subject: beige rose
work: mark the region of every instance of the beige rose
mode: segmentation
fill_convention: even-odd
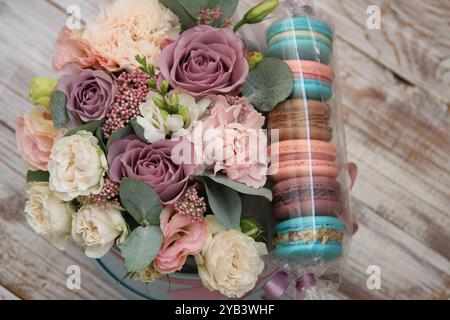
[[[75,240],[86,248],[84,253],[91,258],[100,258],[107,253],[117,240],[118,245],[122,244],[128,234],[128,228],[120,210],[111,204],[107,204],[95,205],[89,204],[82,207],[74,217],[72,225],[72,235]]]
[[[52,149],[48,167],[50,175],[49,185],[51,190],[62,200],[66,201],[70,201],[80,196],[88,196],[94,194],[99,194],[102,188],[104,181],[103,177],[107,169],[107,162],[104,153],[99,146],[97,138],[94,137],[92,133],[85,131],[79,131],[77,134],[63,138],[57,141]]]
[[[258,242],[239,231],[235,230],[225,230],[214,216],[207,216],[209,232],[208,239],[201,252],[195,256],[199,274],[204,286],[211,290],[218,290],[224,295],[231,298],[240,298],[252,290],[255,286],[259,276],[263,272],[264,266],[264,262],[261,256],[268,254],[266,244]]]
[[[145,283],[151,283],[157,280],[162,277],[162,274],[157,271],[156,270],[153,265],[154,264],[150,264],[146,269],[138,270],[134,276],[136,279],[141,281]]]
[[[34,231],[49,238],[52,244],[60,250],[64,250],[67,240],[70,236],[72,216],[75,212],[74,207],[69,203],[63,202],[52,193],[49,188],[48,183],[44,182],[34,182],[27,185],[27,194],[29,199],[26,203],[25,207],[26,219]]]

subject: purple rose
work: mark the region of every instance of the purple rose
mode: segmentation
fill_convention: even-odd
[[[110,179],[116,182],[120,182],[123,178],[128,177],[143,181],[155,189],[162,203],[167,204],[171,204],[177,201],[182,195],[186,189],[190,178],[194,172],[194,167],[189,165],[178,165],[174,164],[171,158],[172,154],[172,150],[179,142],[168,140],[162,140],[153,144],[149,145],[136,138],[135,136],[130,136],[125,139],[116,141],[111,144],[109,148],[107,157],[110,168]]]
[[[116,91],[116,86],[112,77],[105,72],[101,70],[82,69],[72,66],[68,69],[68,74],[60,78],[58,89],[64,91],[68,97],[67,108],[72,115],[83,122],[87,122],[104,119],[108,110],[113,103]]]
[[[200,25],[184,32],[177,41],[164,48],[161,57],[160,66],[160,70],[165,79],[175,88],[181,88],[186,90],[194,96],[205,96],[209,94],[223,94],[236,90],[239,86],[243,84],[248,74],[249,68],[248,63],[244,55],[244,43],[229,29],[219,29],[204,25]]]

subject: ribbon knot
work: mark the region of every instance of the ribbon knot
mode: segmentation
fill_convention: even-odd
[[[302,297],[303,289],[307,287],[313,287],[317,282],[317,280],[313,273],[308,273],[304,275],[297,278],[291,276],[285,271],[278,271],[268,282],[264,288],[265,293],[268,298],[272,300],[276,300],[280,299],[287,290],[291,284],[295,283],[295,290],[296,298],[298,299]]]

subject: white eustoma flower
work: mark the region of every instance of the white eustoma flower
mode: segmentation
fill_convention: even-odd
[[[62,201],[51,192],[47,182],[34,182],[27,185],[27,190],[26,190],[28,197],[25,207],[26,219],[35,232],[41,235],[48,237],[51,243],[60,250],[64,250],[67,241],[70,236],[71,229],[72,215],[76,212],[72,204]]]
[[[192,130],[194,125],[211,103],[211,100],[206,98],[196,102],[195,98],[185,93],[180,93],[174,92],[178,98],[179,106],[187,110],[186,114],[170,114],[159,109],[153,101],[154,93],[149,94],[145,103],[141,104],[140,108],[141,116],[136,119],[137,123],[144,129],[144,138],[150,143],[154,143],[167,137],[177,138],[187,136]]]
[[[176,130],[172,130],[172,138],[175,138],[187,136],[192,130],[195,124],[200,117],[204,114],[206,110],[210,105],[212,101],[207,98],[202,99],[196,102],[195,98],[185,93],[178,93],[178,99],[181,106],[187,107],[188,111],[187,117],[184,121],[183,126]]]
[[[144,138],[150,143],[154,143],[160,140],[164,140],[169,132],[168,128],[166,126],[163,115],[160,109],[156,106],[151,98],[144,103],[140,105],[141,116],[136,118],[137,123],[143,128],[144,132]]]
[[[104,175],[108,167],[106,158],[104,153],[101,149],[97,140],[91,132],[84,131],[80,131],[72,136],[65,137],[57,141],[53,146],[48,167],[50,175],[49,187],[61,200],[70,201],[80,196],[88,196],[94,194],[99,194],[103,186],[104,180]]]
[[[122,244],[128,234],[128,228],[120,210],[112,204],[103,204],[97,205],[91,204],[87,204],[80,209],[73,219],[72,228],[72,236],[76,241],[85,247],[85,254],[91,258],[100,258],[107,253],[117,240],[118,245]]]
[[[195,255],[195,259],[197,264],[199,275],[205,287],[211,290],[217,290],[224,295],[231,298],[241,298],[255,287],[259,276],[264,271],[264,263],[262,256],[269,254],[265,244],[257,241],[237,230],[226,230],[220,224],[215,216],[211,215],[206,217],[208,224],[209,233],[207,241],[199,254]]]

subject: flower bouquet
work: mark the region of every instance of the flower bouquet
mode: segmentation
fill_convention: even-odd
[[[325,23],[311,16],[311,8],[300,5],[300,1],[265,1],[257,4],[250,1],[116,0],[104,8],[80,30],[62,29],[56,42],[53,62],[59,79],[35,78],[30,87],[30,96],[35,103],[30,112],[20,117],[17,124],[17,144],[28,167],[26,217],[32,228],[62,251],[70,237],[84,247],[87,257],[100,259],[113,252],[123,259],[126,277],[161,287],[160,282],[184,272],[196,275],[206,291],[217,291],[221,297],[240,298],[249,296],[254,289],[266,285],[270,298],[271,287],[281,282],[288,284],[275,298],[281,297],[292,283],[315,284],[318,277],[340,264],[351,233],[351,221],[348,205],[348,178],[344,167],[346,163],[337,103],[329,103],[333,72],[328,65],[331,59],[332,32]],[[286,19],[274,24],[273,16]],[[266,42],[262,31],[269,27]]]

